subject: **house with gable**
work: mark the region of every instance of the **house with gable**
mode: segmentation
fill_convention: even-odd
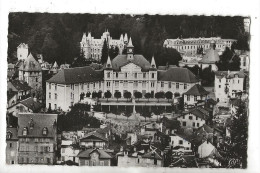
[[[109,153],[102,149],[99,149],[95,148],[93,149],[89,149],[81,151],[77,156],[79,160],[79,166],[111,166],[112,157]]]

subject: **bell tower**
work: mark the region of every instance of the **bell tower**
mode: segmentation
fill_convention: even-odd
[[[128,61],[132,61],[134,58],[134,47],[132,43],[131,37],[130,37],[127,47],[127,59]]]

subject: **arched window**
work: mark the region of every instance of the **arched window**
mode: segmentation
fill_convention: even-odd
[[[12,137],[12,132],[8,131],[6,135],[6,139],[11,139]]]
[[[32,117],[29,123],[29,128],[32,129],[33,129],[34,125],[34,122]]]
[[[47,135],[48,134],[48,130],[47,127],[44,127],[42,133],[43,135]]]

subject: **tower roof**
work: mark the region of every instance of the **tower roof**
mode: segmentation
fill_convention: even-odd
[[[124,40],[126,42],[128,42],[128,38],[127,33],[125,33]]]
[[[26,71],[41,71],[41,67],[39,63],[39,62],[36,61],[34,57],[33,57],[31,53],[29,55],[20,67],[19,70]]]
[[[154,58],[154,57],[153,55],[151,62],[151,64],[152,68],[156,68],[156,64]]]
[[[58,68],[58,65],[56,61],[55,62],[53,66],[53,68]]]
[[[130,37],[127,47],[134,47],[132,43],[132,41],[131,37]]]

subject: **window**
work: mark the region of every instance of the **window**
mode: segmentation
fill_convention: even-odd
[[[118,73],[116,71],[116,78],[118,78]]]
[[[221,88],[221,85],[219,85],[219,88]]]
[[[138,82],[136,81],[134,81],[134,87],[138,87]]]
[[[146,78],[146,73],[143,73],[143,78]]]
[[[110,78],[110,72],[107,73],[107,78]]]
[[[94,81],[93,86],[94,89],[96,85]]]
[[[74,90],[74,84],[71,84],[71,89]]]
[[[81,86],[81,90],[84,90],[84,84],[82,82]]]
[[[89,166],[89,161],[87,160],[85,160],[85,165],[88,166]]]
[[[157,165],[157,159],[155,157],[154,161],[154,165]]]
[[[139,165],[140,162],[140,159],[138,157],[137,161]]]
[[[12,143],[9,143],[9,147],[12,148]]]
[[[154,86],[154,82],[151,82],[151,86],[153,89]]]
[[[194,101],[197,101],[197,96],[194,96]]]
[[[187,101],[190,101],[190,95],[187,95]]]
[[[182,122],[182,125],[185,126],[186,126],[186,122]]]
[[[38,142],[38,138],[37,138],[34,139],[36,144]]]
[[[179,140],[179,144],[182,145],[183,144],[183,140]]]
[[[176,89],[179,89],[179,83],[176,83]]]
[[[196,120],[198,120],[198,117],[196,117]]]
[[[199,123],[197,123],[197,127],[199,127]]]
[[[164,87],[164,82],[161,82],[161,87]]]
[[[134,77],[137,78],[137,73],[136,74],[135,72]]]
[[[146,82],[144,80],[142,83],[142,87],[145,88],[146,86]]]
[[[193,122],[193,127],[195,127],[195,122]]]
[[[57,108],[57,104],[54,104],[54,108],[56,111]]]
[[[125,78],[127,78],[127,73],[125,73]]]
[[[55,99],[57,99],[57,94],[55,92]]]
[[[184,89],[187,89],[187,84],[184,84]]]
[[[154,78],[154,73],[152,73],[152,78]]]
[[[48,130],[47,127],[44,127],[42,131],[42,135],[47,135],[48,134]]]
[[[107,82],[107,87],[110,87],[110,82]]]
[[[104,161],[100,161],[100,166],[104,166]]]
[[[55,90],[57,90],[57,84],[55,84]]]
[[[49,99],[51,99],[51,93],[49,91]]]
[[[28,143],[29,142],[29,138],[25,138],[25,141]]]
[[[37,77],[35,78],[36,82],[38,82],[38,78]]]
[[[87,87],[89,90],[89,83],[87,83]]]
[[[219,79],[220,84],[221,83],[221,79]]]
[[[126,81],[124,81],[123,86],[126,87],[128,86],[128,82]]]
[[[189,116],[189,119],[192,120],[194,118],[191,116]]]
[[[185,116],[183,114],[182,118],[185,119]]]
[[[119,81],[116,81],[115,83],[115,87],[119,87]]]
[[[73,106],[74,102],[71,102],[71,106]]]
[[[74,99],[74,95],[75,94],[71,93],[71,99]]]
[[[238,82],[239,84],[239,80],[238,78]]]
[[[61,152],[64,153],[65,153],[65,148],[62,148]]]
[[[23,136],[26,136],[28,133],[28,131],[26,127],[24,127],[23,131],[22,135],[23,133]]]
[[[168,88],[171,88],[171,82],[168,83]]]

